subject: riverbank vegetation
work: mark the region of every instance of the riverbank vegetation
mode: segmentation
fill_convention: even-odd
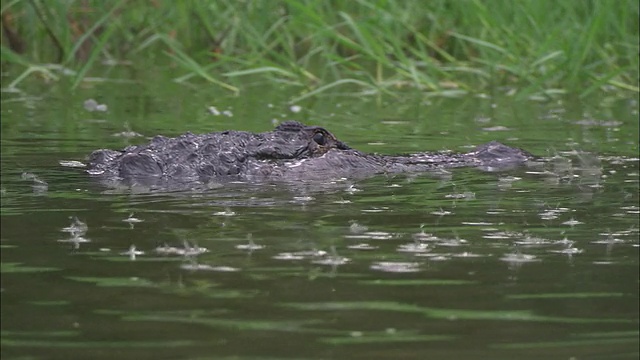
[[[247,76],[300,87],[298,100],[346,85],[363,93],[400,93],[406,89],[417,89],[433,95],[451,96],[499,91],[521,98],[547,98],[566,93],[582,97],[599,92],[616,92],[636,97],[638,92],[639,13],[637,0],[571,0],[565,1],[543,0],[368,0],[192,1],[15,0],[2,3],[2,88],[15,90],[25,81],[70,79],[70,87],[76,87],[90,79],[105,78],[104,67],[115,66],[167,69],[176,74],[174,80],[187,84],[211,84],[233,92],[240,92]]]

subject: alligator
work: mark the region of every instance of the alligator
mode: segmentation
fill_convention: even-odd
[[[465,167],[477,167],[486,171],[504,170],[523,164],[536,157],[521,149],[512,147],[494,141],[481,145],[467,153],[427,152],[404,155],[383,155],[366,153],[353,149],[322,127],[305,125],[296,121],[288,121],[280,124],[273,131],[258,133],[231,130],[198,135],[189,132],[174,138],[156,136],[147,144],[127,147],[119,151],[104,149],[94,151],[88,158],[88,173],[101,178],[129,182],[205,183],[227,181],[245,181],[249,182],[276,181],[322,180],[346,178],[360,178],[378,174],[424,172],[442,168]]]

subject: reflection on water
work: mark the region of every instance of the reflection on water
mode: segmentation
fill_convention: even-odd
[[[149,192],[129,188],[107,189],[92,182],[78,169],[59,166],[59,160],[81,160],[81,156],[102,145],[65,138],[45,141],[45,146],[57,151],[38,152],[3,132],[2,183],[2,358],[114,358],[187,358],[219,357],[250,358],[458,358],[637,357],[638,353],[639,166],[636,152],[612,150],[604,154],[554,151],[540,167],[491,174],[474,169],[455,169],[442,174],[416,174],[309,184],[227,184],[197,191]],[[405,152],[414,151],[403,136],[374,129],[354,140],[406,145]],[[534,149],[547,146],[537,133],[524,130],[511,135]],[[620,126],[619,139],[627,121],[588,135],[609,142],[611,128]],[[464,137],[456,125],[450,125],[449,138]],[[518,122],[507,125],[507,131],[517,132]],[[79,149],[63,150],[68,143],[79,144]],[[491,139],[474,139],[475,144]]]

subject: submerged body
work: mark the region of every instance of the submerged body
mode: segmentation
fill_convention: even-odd
[[[497,142],[492,142],[479,146],[469,153],[419,153],[402,156],[390,156],[365,153],[352,149],[323,128],[290,121],[281,124],[272,131],[261,133],[234,131],[217,132],[201,135],[187,133],[175,138],[156,136],[148,144],[128,147],[119,151],[101,149],[94,151],[89,157],[88,172],[93,175],[114,180],[129,182],[133,181],[181,183],[208,183],[212,181],[238,180],[243,181],[287,181],[363,177],[385,173],[422,172],[440,168],[471,166],[491,171],[513,167],[533,159],[532,155],[520,149],[507,146]]]

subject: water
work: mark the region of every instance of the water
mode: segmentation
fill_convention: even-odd
[[[509,98],[428,99],[412,93],[402,99],[350,98],[335,94],[291,107],[286,101],[292,90],[256,86],[237,98],[212,90],[195,92],[178,85],[151,87],[103,84],[75,93],[29,89],[35,95],[2,94],[2,284],[2,359],[135,358],[197,359],[206,358],[386,359],[463,358],[638,358],[639,183],[637,101],[613,98],[587,102],[515,102]],[[150,193],[144,189],[105,189],[77,169],[59,166],[59,160],[81,160],[96,147],[120,148],[147,140],[132,135],[152,136],[230,129],[266,131],[275,120],[294,119],[324,126],[350,145],[361,150],[390,153],[448,149],[462,151],[493,138],[548,158],[545,165],[502,173],[487,173],[471,168],[417,175],[379,176],[364,180],[290,185],[230,184],[205,191]],[[98,100],[87,110],[84,105],[89,98]],[[107,111],[91,111],[102,103]]]

